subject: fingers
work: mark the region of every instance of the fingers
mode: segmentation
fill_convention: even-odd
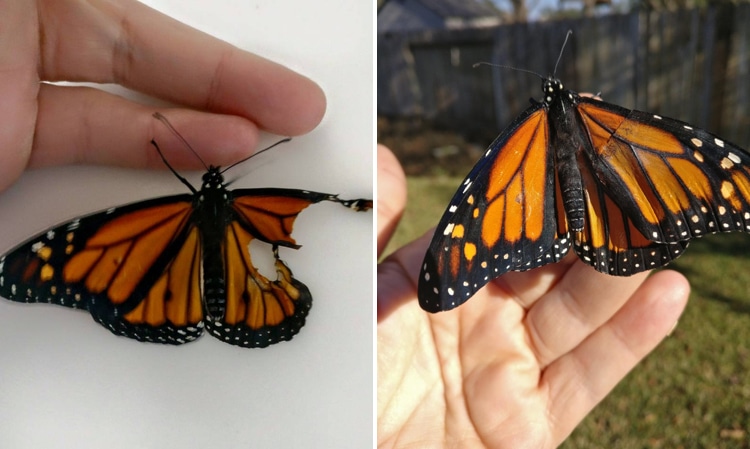
[[[377,229],[377,253],[379,257],[393,234],[403,213],[406,203],[406,181],[403,169],[393,153],[386,147],[378,144],[377,153],[378,186]]]
[[[419,308],[416,301],[416,282],[424,255],[431,238],[431,231],[418,239],[411,242],[390,255],[377,266],[377,295],[378,317],[379,322],[385,318],[400,305],[410,301],[414,304],[413,312],[425,317],[426,313]]]
[[[34,167],[72,163],[111,164],[121,166],[163,168],[163,163],[151,143],[151,139],[156,140],[166,157],[175,168],[202,168],[200,161],[175,138],[162,123],[152,118],[155,108],[143,106],[97,89],[82,87],[43,85],[40,90],[38,118],[33,152],[29,164]],[[255,125],[246,119],[234,116],[223,116],[185,109],[164,110],[163,112],[173,126],[191,145],[206,163],[217,166],[235,162],[252,153],[258,138],[258,131]]]
[[[135,1],[108,2],[92,0],[87,2],[75,1],[42,1],[39,13],[43,34],[41,54],[42,79],[49,80],[90,81],[105,83],[117,83],[166,100],[219,113],[239,115],[249,119],[265,130],[282,135],[297,135],[309,131],[319,123],[325,111],[325,98],[320,88],[309,79],[273,62],[239,49],[185,25]]]
[[[611,318],[631,296],[646,278],[649,273],[641,273],[628,277],[619,277],[597,272],[591,267],[577,259],[555,285],[536,301],[528,311],[526,318],[531,348],[535,351],[540,367],[544,368],[548,364],[577,346],[596,329]]]
[[[33,2],[0,1],[0,67],[2,81],[0,85],[0,98],[2,102],[0,109],[0,157],[3,161],[0,165],[0,192],[6,188],[16,180],[25,167],[32,148],[37,109],[36,102],[39,80],[37,72],[38,60],[38,31],[35,26],[37,13]]]
[[[541,382],[541,391],[548,391],[551,422],[556,424],[553,430],[560,442],[569,434],[587,413],[611,391],[617,383],[671,331],[685,307],[689,292],[689,284],[681,274],[673,271],[661,271],[648,278],[626,303],[612,318],[582,342],[577,348],[550,364],[544,373]]]

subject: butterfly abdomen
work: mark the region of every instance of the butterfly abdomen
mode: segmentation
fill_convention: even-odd
[[[547,94],[544,101],[548,105],[550,117],[556,117],[556,120],[550,120],[550,142],[555,151],[555,165],[559,181],[559,190],[562,198],[569,229],[573,231],[579,231],[584,228],[585,220],[585,202],[583,185],[579,165],[584,149],[585,137],[580,134],[580,120],[576,114],[575,107],[567,106],[564,97],[568,95],[568,101],[572,98],[567,91],[562,91],[562,86],[557,80],[549,80],[545,83],[544,90]]]
[[[204,280],[204,289],[203,296],[205,311],[208,318],[219,320],[223,319],[226,306],[226,285],[224,275],[224,264],[221,256],[223,253],[219,242],[210,242],[207,237],[204,246],[203,256]]]
[[[581,176],[578,167],[575,154],[566,154],[565,157],[556,159],[560,186],[559,185],[569,229],[572,231],[579,231],[583,229],[585,218],[585,206],[583,188]]]
[[[223,185],[204,184],[203,188],[196,198],[194,205],[196,221],[201,231],[202,240],[203,294],[204,311],[208,320],[224,320],[226,305],[226,271],[224,242],[225,238],[225,230],[232,219],[231,199],[230,194]]]

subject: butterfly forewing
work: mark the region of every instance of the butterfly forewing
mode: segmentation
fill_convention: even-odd
[[[334,195],[323,193],[291,189],[271,188],[264,189],[245,189],[235,190],[233,206],[243,225],[251,231],[255,237],[265,242],[295,248],[299,247],[291,236],[294,221],[299,213],[310,205],[324,200],[340,202]]]
[[[748,231],[750,222],[750,180],[748,171],[750,156],[739,147],[683,122],[638,111],[632,111],[602,102],[582,99],[579,108],[594,145],[593,165],[599,182],[612,195],[616,202],[631,218],[645,236],[656,242],[677,242],[715,232]]]
[[[498,137],[462,184],[439,223],[423,264],[419,281],[419,297],[421,306],[428,311],[449,310],[461,304],[492,279],[510,270],[526,270],[560,260],[566,253],[570,245],[564,218],[557,215],[552,154],[549,148],[549,132],[546,119],[546,112],[539,104],[531,107],[504,133]]]
[[[194,311],[200,302],[199,292],[194,289],[185,301],[182,289],[196,278],[199,266],[186,264],[181,261],[199,249],[196,231],[190,232],[188,224],[191,211],[191,195],[180,195],[141,202],[82,217],[53,228],[26,242],[4,256],[0,270],[0,295],[19,302],[44,302],[89,310],[93,317],[115,333],[144,341],[181,343],[199,337],[201,316]],[[192,305],[192,315],[176,311],[183,305]],[[190,233],[195,237],[185,242]],[[178,253],[184,255],[174,261]]]

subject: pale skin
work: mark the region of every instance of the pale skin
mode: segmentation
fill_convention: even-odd
[[[280,65],[204,34],[135,1],[75,0],[42,0],[34,1],[0,0],[0,98],[4,99],[0,112],[0,191],[12,184],[26,168],[75,163],[102,164],[144,168],[164,168],[163,163],[149,142],[154,137],[172,165],[178,169],[202,168],[197,158],[185,149],[152,114],[159,109],[209,164],[226,165],[247,156],[253,151],[261,129],[280,135],[300,135],[313,129],[322,119],[326,105],[324,93],[313,81]],[[168,109],[145,106],[93,88],[50,85],[39,81],[73,81],[117,84],[179,105]]]
[[[689,291],[688,281],[676,271],[663,270],[654,274],[643,273],[629,277],[614,277],[598,273],[571,254],[561,262],[523,273],[509,272],[491,283],[454,311],[431,314],[422,311],[417,303],[416,288],[419,271],[431,233],[397,250],[378,266],[377,435],[379,448],[556,448],[625,375],[672,331],[686,304]],[[378,253],[384,249],[406,205],[406,189],[404,173],[392,153],[382,145],[378,150]]]

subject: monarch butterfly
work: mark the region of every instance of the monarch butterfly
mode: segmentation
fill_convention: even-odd
[[[448,311],[460,305],[491,280],[511,270],[523,271],[561,260],[572,246],[579,258],[600,272],[624,277],[664,265],[678,257],[687,248],[689,240],[709,233],[750,230],[750,153],[710,133],[680,121],[584,97],[564,88],[559,79],[541,77],[543,98],[524,111],[492,143],[458,189],[438,225],[422,265],[418,287],[419,305],[428,312]]]
[[[18,302],[43,302],[88,310],[94,319],[115,334],[143,341],[178,345],[197,339],[205,330],[222,341],[242,347],[264,347],[293,337],[304,324],[312,303],[312,296],[304,284],[293,277],[292,272],[279,256],[279,247],[299,248],[291,234],[295,218],[307,206],[324,201],[334,202],[357,211],[371,210],[372,199],[344,200],[333,194],[294,189],[268,188],[228,190],[220,167],[208,166],[199,191],[171,167],[153,140],[154,146],[167,166],[192,193],[153,199],[108,209],[61,224],[28,240],[0,258],[0,295]],[[271,281],[254,268],[248,246],[254,238],[272,245],[277,280]],[[157,117],[190,148],[163,116],[156,112]]]

